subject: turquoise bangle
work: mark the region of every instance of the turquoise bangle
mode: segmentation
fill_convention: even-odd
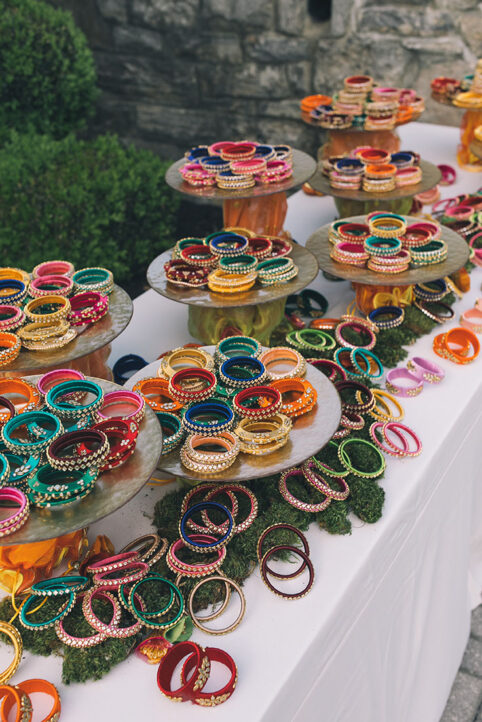
[[[46,406],[54,413],[58,414],[64,417],[77,420],[96,411],[102,406],[104,395],[102,388],[97,384],[91,381],[85,380],[74,380],[60,383],[50,389],[45,397]],[[74,392],[92,393],[95,397],[94,401],[87,404],[76,404],[75,406],[69,403],[58,401],[61,397]]]
[[[40,456],[36,456],[30,455],[27,460],[21,455],[8,450],[2,452],[9,462],[10,468],[10,474],[6,485],[16,487],[23,491],[25,491],[28,487],[27,482],[34,474],[40,463]]]
[[[219,267],[228,274],[241,274],[255,271],[258,265],[258,260],[253,256],[243,254],[238,256],[231,256],[221,257],[219,261]]]
[[[178,587],[170,581],[158,574],[150,574],[134,584],[130,590],[128,600],[129,608],[132,614],[146,626],[158,629],[167,629],[175,625],[182,615],[184,611],[184,599]],[[174,618],[166,622],[160,622],[153,623],[146,613],[138,611],[134,605],[134,596],[137,590],[140,586],[149,581],[160,581],[169,586],[178,599],[179,605],[179,609]]]
[[[23,413],[11,419],[5,424],[1,430],[2,439],[6,447],[11,451],[20,453],[24,455],[32,454],[37,455],[43,451],[64,431],[63,426],[59,418],[53,414],[41,411]],[[26,442],[11,437],[12,432],[22,426],[26,426],[30,423],[41,425],[42,421],[45,424],[53,426],[53,429],[47,431],[47,435],[35,441]]]
[[[7,456],[0,452],[0,486],[3,486],[5,481],[10,478],[10,466]]]
[[[156,415],[162,430],[163,434],[162,455],[168,454],[176,448],[182,441],[184,437],[184,432],[181,425],[181,420],[173,414],[166,412],[157,412]],[[163,431],[165,427],[172,432],[169,436]]]
[[[384,257],[389,257],[397,255],[402,250],[402,242],[397,238],[381,238],[377,236],[370,236],[365,240],[364,245],[365,250],[372,255]]]
[[[31,589],[32,594],[39,596],[58,596],[68,594],[72,591],[77,592],[87,587],[89,580],[87,577],[78,575],[68,575],[70,576],[56,577],[43,580],[34,584]]]
[[[378,357],[370,350],[361,348],[353,348],[350,354],[350,357],[353,365],[360,371],[363,376],[374,379],[380,378],[383,374],[384,368]],[[363,370],[356,359],[357,354],[365,358],[368,370],[370,367],[369,359],[372,359],[377,364],[378,372],[372,373],[367,370]]]
[[[376,446],[370,442],[360,438],[356,438],[348,438],[343,440],[338,448],[338,456],[340,461],[349,471],[351,473],[362,478],[377,478],[384,472],[386,464],[384,456]],[[366,472],[355,468],[352,464],[346,449],[351,444],[358,444],[366,446],[374,450],[376,453],[380,463],[379,468],[373,471]]]
[[[80,501],[93,491],[94,486],[91,486],[75,496],[64,499],[58,499],[54,500],[40,495],[36,495],[32,493],[28,493],[27,496],[32,505],[41,508],[58,508],[60,507],[64,508],[69,505]]]
[[[53,469],[49,464],[45,464],[38,469],[28,483],[31,497],[39,497],[40,501],[54,501],[70,499],[77,496],[94,485],[98,475],[97,469],[92,468],[80,470],[68,471]],[[68,481],[64,481],[67,477]]]
[[[160,616],[168,612],[172,606],[174,602],[174,595],[173,584],[171,587],[169,584],[170,597],[168,602],[162,609],[151,612],[140,612],[147,617],[151,617]],[[129,585],[120,585],[118,592],[119,600],[126,610],[127,609],[131,614],[132,612],[129,600],[126,596],[124,587]],[[152,574],[153,577],[157,575]],[[128,598],[129,596],[129,590],[128,592]]]
[[[71,588],[68,592],[69,598],[65,604],[61,608],[57,615],[46,621],[36,623],[27,618],[28,609],[39,605],[39,599],[38,595],[32,594],[27,598],[21,608],[19,618],[22,625],[27,628],[38,630],[45,629],[54,625],[58,621],[64,618],[72,609],[74,605],[76,596],[73,590]]]
[[[79,270],[73,274],[72,279],[76,292],[91,291],[99,292],[102,294],[109,294],[113,289],[114,285],[114,281],[112,272],[102,267],[94,267]]]

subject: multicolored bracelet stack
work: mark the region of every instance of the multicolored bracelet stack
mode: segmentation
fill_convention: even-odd
[[[290,146],[284,145],[273,146],[246,141],[237,142],[221,141],[208,146],[200,146],[192,148],[185,153],[186,163],[178,170],[186,183],[195,186],[217,186],[222,189],[236,191],[252,188],[256,183],[261,184],[281,183],[291,177],[293,172],[292,163],[292,151]]]
[[[277,238],[256,236],[244,229],[236,229],[236,232],[229,230],[214,233],[204,238],[182,238],[174,247],[171,260],[164,264],[164,269],[168,282],[181,287],[204,288],[206,284],[213,293],[230,294],[243,293],[251,289],[257,281],[262,286],[280,285],[288,282],[297,276],[298,268],[288,256],[292,249],[290,242]]]
[[[385,151],[369,146],[354,149],[348,156],[328,158],[322,162],[322,172],[329,177],[330,186],[337,189],[346,190],[363,190],[369,192],[382,193],[391,191],[398,187],[416,185],[422,181],[422,172],[420,166],[420,156],[412,151],[403,151],[391,154]]]
[[[113,274],[105,268],[86,268],[76,272],[72,264],[65,261],[50,261],[36,265],[31,275],[19,268],[0,268],[0,307],[2,317],[0,321],[0,366],[6,366],[18,356],[22,346],[30,351],[48,351],[64,347],[77,337],[76,327],[89,325],[97,322],[107,314],[109,306],[108,296],[114,288]]]
[[[365,75],[356,75],[345,78],[343,88],[334,94],[333,98],[326,96],[309,96],[301,101],[302,117],[306,116],[311,122],[315,121],[322,127],[330,129],[338,129],[357,128],[367,130],[391,130],[397,125],[417,119],[425,108],[423,98],[417,95],[416,91],[412,89],[402,89],[390,87],[381,87],[375,84],[372,77]]]

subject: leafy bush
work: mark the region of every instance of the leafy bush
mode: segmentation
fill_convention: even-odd
[[[5,140],[7,129],[14,129],[20,132],[30,129],[60,138],[73,130],[84,127],[86,118],[92,113],[97,94],[95,69],[92,55],[84,35],[75,25],[70,13],[56,9],[39,0],[0,0],[0,140]]]
[[[115,136],[100,136],[94,141],[78,141],[71,135],[57,142],[48,136],[12,134],[10,140],[0,151],[0,265],[21,267],[28,270],[41,261],[62,258],[70,259],[77,268],[101,264],[111,269],[118,282],[131,281],[133,276],[144,276],[147,265],[160,252],[173,245],[178,199],[165,183],[164,176],[167,165],[151,152],[122,146]]]

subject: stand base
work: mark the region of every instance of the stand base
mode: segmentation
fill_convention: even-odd
[[[233,335],[241,335],[253,337],[264,345],[268,345],[272,333],[284,317],[286,298],[281,298],[274,301],[252,306],[224,308],[204,308],[197,306],[189,306],[188,329],[191,335],[198,339],[205,345],[217,344],[223,338]]]
[[[235,227],[248,229],[260,235],[277,236],[281,234],[287,211],[287,199],[286,192],[280,192],[269,195],[250,198],[226,200],[223,203],[223,215],[224,227]]]
[[[357,215],[365,215],[375,210],[380,210],[387,211],[401,215],[409,215],[413,201],[413,196],[408,196],[403,198],[388,200],[383,200],[383,193],[377,200],[360,201],[342,198],[334,197],[335,204],[341,218]]]
[[[328,142],[321,146],[318,152],[318,159],[320,160],[328,157],[344,155],[349,153],[354,149],[361,146],[371,146],[392,153],[400,150],[401,141],[396,130],[380,130],[376,131],[354,130],[330,130],[328,133]]]

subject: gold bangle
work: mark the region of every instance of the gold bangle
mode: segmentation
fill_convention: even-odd
[[[18,280],[24,283],[27,289],[30,283],[30,275],[22,269],[10,267],[2,267],[0,270],[0,280],[10,280],[8,279]],[[3,289],[0,293],[0,295],[5,295],[8,293],[8,289]]]
[[[185,367],[194,367],[206,369],[212,371],[214,368],[214,361],[213,356],[202,349],[194,348],[177,348],[162,358],[157,373],[158,376],[170,379],[176,372]]]
[[[18,630],[13,625],[3,621],[0,621],[0,632],[6,635],[12,642],[14,649],[14,659],[4,672],[0,676],[0,684],[5,685],[15,673],[20,663],[23,650],[23,644],[21,636]]]
[[[49,323],[63,319],[67,317],[71,309],[70,302],[66,297],[53,294],[36,298],[28,302],[24,309],[25,315],[32,321],[42,323],[42,322]],[[58,310],[51,313],[34,313],[34,309],[42,307],[49,304],[56,304],[60,306]]]
[[[235,581],[221,574],[217,574],[212,576],[203,578],[194,586],[190,593],[188,601],[189,612],[193,622],[196,627],[205,632],[212,635],[222,635],[234,631],[239,625],[244,617],[246,606],[245,598],[241,588]],[[203,625],[203,621],[216,618],[212,615],[199,619],[196,615],[193,608],[193,600],[196,592],[202,585],[212,581],[219,581],[224,582],[226,591],[226,596],[229,600],[228,592],[230,586],[238,593],[241,604],[241,608],[238,616],[232,624],[225,628],[218,630],[209,629]],[[224,603],[222,609],[227,605]],[[219,610],[216,614],[219,617]],[[226,604],[227,599],[223,600]]]
[[[248,417],[242,418],[239,423],[234,432],[242,442],[253,444],[254,443],[261,446],[281,439],[288,435],[292,427],[292,422],[290,418],[283,414],[278,413],[267,419],[252,419]]]
[[[392,395],[385,391],[378,389],[372,389],[373,396],[375,397],[375,405],[369,412],[372,417],[380,421],[401,421],[404,417],[404,412],[403,408],[397,399]],[[389,403],[393,404],[398,412],[398,416],[393,414],[390,407]],[[357,392],[357,400],[361,401],[361,396],[360,392]]]
[[[64,319],[60,319],[57,323],[38,322],[34,322],[27,324],[18,330],[17,334],[21,339],[30,342],[37,341],[41,341],[55,337],[64,335],[70,327],[68,322]]]

